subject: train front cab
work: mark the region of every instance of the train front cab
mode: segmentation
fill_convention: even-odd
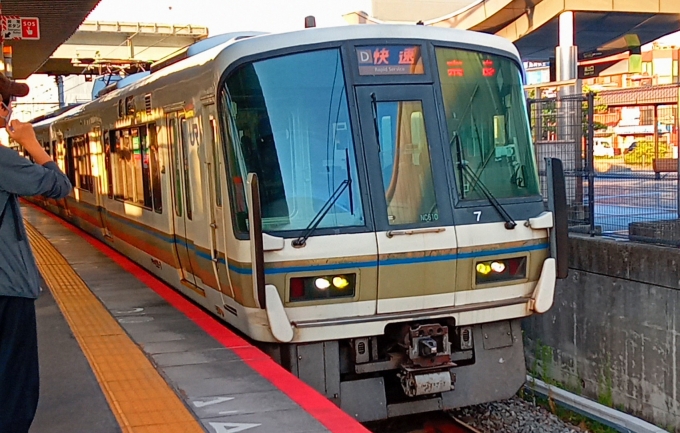
[[[231,258],[230,269],[240,291],[253,289],[244,306],[262,310],[259,340],[282,342],[271,351],[282,364],[362,421],[510,398],[526,380],[520,318],[550,308],[558,269],[555,222],[565,222],[559,192],[548,210],[540,193],[534,151],[529,132],[518,60],[502,50],[409,40],[355,42],[255,59],[228,68],[220,93],[226,147],[233,230],[239,241],[231,251],[240,251],[239,258]],[[559,185],[559,161],[553,170]]]

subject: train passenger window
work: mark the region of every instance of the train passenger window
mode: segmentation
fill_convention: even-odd
[[[190,221],[192,218],[192,198],[190,177],[189,156],[189,151],[190,137],[188,129],[187,119],[183,118],[180,120],[181,130],[181,141],[180,145],[182,154],[182,169],[184,177],[184,188],[185,196],[186,216]]]
[[[140,150],[140,155],[139,160],[141,164],[141,200],[145,208],[152,208],[152,197],[151,186],[150,167],[149,156],[150,152],[149,141],[147,135],[147,127],[142,125],[139,129],[139,136],[140,142],[139,146]]]
[[[119,146],[117,149],[117,155],[119,163],[122,168],[122,182],[121,199],[128,201],[134,201],[134,165],[132,164],[133,154],[130,130],[123,130],[119,142]]]
[[[519,67],[512,60],[497,55],[447,48],[435,48],[448,130],[451,156],[453,160],[460,198],[467,200],[486,199],[485,188],[496,198],[524,197],[539,194],[538,174],[526,116],[526,106]],[[465,162],[464,166],[460,164],[462,158]]]
[[[89,166],[90,172],[89,183],[91,193],[97,191],[97,185],[99,185],[99,191],[103,192],[107,190],[107,180],[105,176],[105,165],[103,147],[103,139],[100,126],[95,126],[89,134]]]
[[[74,154],[73,143],[73,138],[67,138],[66,141],[64,162],[65,164],[65,173],[73,186],[77,186],[76,179],[76,174]]]
[[[179,141],[177,127],[177,122],[175,118],[170,118],[168,124],[169,141],[171,146],[171,153],[173,161],[174,205],[175,213],[177,217],[181,217],[183,214],[182,199],[182,170],[179,145]]]
[[[133,128],[130,132],[130,139],[129,143],[130,149],[129,159],[127,161],[131,185],[128,185],[129,194],[132,201],[138,204],[144,204],[143,187],[142,153],[142,146],[141,139],[138,128]]]
[[[160,173],[160,159],[157,139],[156,126],[152,123],[148,128],[148,140],[150,153],[149,153],[151,184],[151,192],[154,210],[158,213],[163,213],[161,184]]]
[[[235,231],[243,233],[248,233],[248,211],[246,201],[246,195],[244,181],[247,175],[247,169],[245,166],[245,160],[239,146],[235,146],[234,142],[239,139],[233,117],[228,115],[223,115],[224,126],[223,131],[226,131],[222,136],[225,140],[226,144],[225,148],[227,153],[225,156],[225,160],[228,167],[227,172],[228,184],[227,184],[229,192]],[[227,92],[223,89],[222,94],[222,107],[234,107]]]
[[[105,135],[105,149],[107,164],[111,167],[107,174],[109,186],[113,184],[113,188],[109,187],[109,196],[113,195],[115,199],[131,202],[150,209],[154,206],[152,187],[159,182],[152,179],[159,174],[155,174],[150,160],[153,152],[151,142],[155,143],[155,126],[149,127],[154,130],[152,138],[148,137],[148,127],[144,126],[127,129],[112,131]]]
[[[434,187],[428,141],[426,134],[421,101],[377,102],[377,114],[380,142],[380,159],[388,216],[388,224],[395,225],[437,222],[439,216]]]
[[[221,177],[220,175],[223,169],[220,156],[218,143],[217,143],[215,119],[211,117],[210,120],[210,125],[211,143],[213,151],[213,166],[215,191],[215,200],[216,206],[220,207],[222,206]]]
[[[106,173],[106,185],[104,189],[107,191],[109,199],[114,197],[113,188],[113,174],[111,160],[111,143],[115,141],[115,131],[106,131],[104,134],[104,165]]]
[[[240,192],[249,172],[257,173],[260,183],[263,229],[271,232],[304,230],[334,195],[339,196],[317,227],[323,228],[355,227],[365,225],[359,184],[355,148],[350,126],[347,92],[340,53],[336,48],[311,52],[292,54],[248,63],[235,70],[227,79],[224,93],[226,101],[221,107],[229,111],[221,114],[225,125],[233,129],[228,146],[230,188],[232,192],[232,203],[238,203]],[[245,232],[245,216],[242,209],[235,208],[237,230]]]

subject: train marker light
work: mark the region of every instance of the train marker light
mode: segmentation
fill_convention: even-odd
[[[491,266],[487,263],[478,263],[476,267],[476,269],[479,274],[486,275],[490,273],[491,271]]]
[[[350,298],[355,297],[357,281],[357,274],[350,273],[342,274],[303,277],[294,277],[289,280],[289,287],[288,296],[289,302],[313,301],[322,300],[331,300],[337,298]]]
[[[344,276],[335,276],[332,281],[334,286],[339,289],[343,289],[347,287],[350,283]]]
[[[528,256],[506,258],[499,260],[492,260],[479,262],[475,265],[476,275],[476,284],[486,284],[496,282],[504,282],[516,280],[522,280],[526,278],[527,272]]]
[[[315,285],[317,289],[323,290],[327,289],[331,286],[331,282],[326,278],[317,278],[315,281]]]

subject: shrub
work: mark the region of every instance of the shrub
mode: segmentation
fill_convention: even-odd
[[[624,154],[624,160],[625,164],[650,165],[655,157],[654,141],[644,140],[639,140],[635,149],[631,152]],[[669,157],[671,153],[667,143],[659,143],[658,152],[658,157],[661,158]]]

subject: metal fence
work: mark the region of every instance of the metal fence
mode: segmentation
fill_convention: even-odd
[[[647,144],[620,154],[602,153],[595,145],[595,95],[590,94],[527,100],[531,126],[541,178],[545,178],[545,157],[561,158],[565,171],[569,217],[570,231],[680,247],[680,228],[677,159],[668,158],[659,148]]]

